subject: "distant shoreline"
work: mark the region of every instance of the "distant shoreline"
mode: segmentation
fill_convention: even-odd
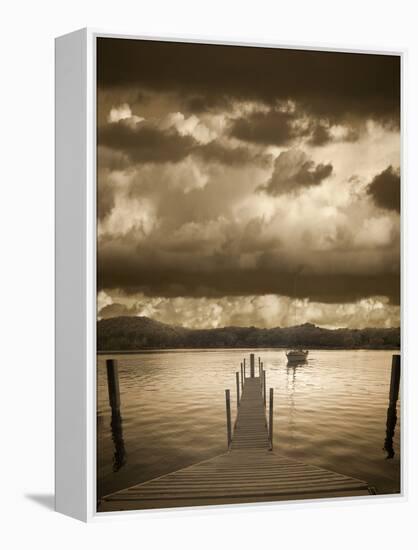
[[[309,323],[293,327],[264,329],[253,327],[230,327],[207,329],[188,329],[178,326],[165,324],[146,317],[125,317],[112,318],[99,321],[97,325],[97,347],[100,352],[138,353],[142,351],[169,350],[178,349],[182,350],[203,349],[286,349],[294,347],[302,347],[308,349],[366,349],[387,350],[400,349],[401,337],[399,328],[332,329],[324,329]]]
[[[291,349],[292,346],[283,346],[279,347],[217,347],[195,348],[158,348],[156,347],[144,348],[133,350],[97,350],[95,355],[114,355],[118,354],[122,355],[129,354],[135,354],[152,352],[156,352],[191,351],[189,352],[199,351],[240,350],[276,350],[281,351]],[[311,351],[321,351],[325,350],[334,351],[400,351],[400,348],[396,347],[356,347],[350,348],[325,346],[319,347],[311,347],[305,346]]]

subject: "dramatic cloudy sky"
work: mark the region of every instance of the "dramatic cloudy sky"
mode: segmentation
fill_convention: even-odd
[[[399,326],[400,248],[400,58],[387,56],[108,39],[98,39],[98,314],[100,318],[124,315],[146,315],[158,320],[193,327],[215,327],[227,325],[283,326],[309,322],[329,327]]]

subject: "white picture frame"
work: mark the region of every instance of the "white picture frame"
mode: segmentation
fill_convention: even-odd
[[[401,107],[401,164],[406,169],[405,144],[405,72],[406,50],[389,51],[382,48],[375,50],[336,45],[325,47],[303,44],[234,42],[205,38],[170,36],[161,37],[126,35],[89,29],[82,29],[57,38],[55,46],[56,146],[56,355],[56,391],[55,406],[56,428],[56,470],[55,483],[57,511],[83,521],[92,521],[122,514],[136,515],[160,513],[147,511],[96,513],[96,110],[96,69],[95,42],[98,37],[124,38],[202,43],[319,50],[330,51],[399,55],[401,59],[402,102]],[[401,429],[402,452],[401,494],[392,496],[374,496],[381,501],[406,500],[408,493],[407,450],[405,420],[409,410],[407,392],[408,366],[404,328],[405,312],[402,308],[401,328],[402,378],[402,401],[403,419]],[[404,169],[402,175],[402,305],[405,297],[405,232],[406,190]],[[320,502],[305,500],[297,503],[281,502],[245,505],[250,506],[288,507],[293,506],[318,506]],[[191,515],[201,508],[180,511]],[[177,509],[169,509],[163,513],[178,513]],[[358,502],[360,497],[343,499]]]

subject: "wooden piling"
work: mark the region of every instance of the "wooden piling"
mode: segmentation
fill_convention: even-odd
[[[250,374],[251,378],[254,378],[255,372],[255,358],[254,353],[251,353],[250,356]]]
[[[273,388],[270,388],[269,399],[269,437],[271,449],[273,448],[273,395],[274,391]]]
[[[243,363],[241,363],[241,387],[242,391],[244,387],[244,374]]]
[[[109,402],[112,412],[120,410],[120,394],[119,387],[118,366],[117,361],[113,359],[107,359],[106,362],[107,376],[108,386]]]
[[[267,371],[263,370],[263,392],[262,390],[264,402],[264,407],[266,407],[266,372]]]
[[[244,379],[246,376],[246,360],[244,357],[243,361],[244,375]]]
[[[400,356],[401,355],[397,354],[392,356],[392,361],[391,378],[390,385],[389,402],[389,406],[396,406],[399,394],[400,381],[401,367],[400,360]]]
[[[227,443],[229,449],[232,441],[231,421],[231,417],[230,396],[230,390],[226,388],[225,392],[226,400],[226,407],[227,429]]]
[[[397,354],[392,356],[392,364],[388,407],[387,411],[386,434],[384,445],[384,449],[386,450],[388,459],[392,459],[395,455],[395,451],[393,445],[393,439],[397,422],[397,402],[399,394],[400,380],[400,355]]]
[[[240,399],[240,385],[239,376],[239,372],[236,372],[236,384],[237,402],[237,408],[239,407]]]

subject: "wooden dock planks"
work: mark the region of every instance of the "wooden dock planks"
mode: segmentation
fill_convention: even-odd
[[[214,458],[124,490],[105,497],[102,510],[115,509],[115,503],[118,509],[140,509],[152,507],[168,507],[199,504],[203,503],[210,504],[222,503],[227,501],[251,502],[257,500],[288,500],[313,497],[322,497],[369,494],[367,484],[362,481],[324,469],[287,459],[268,450],[255,449],[251,450],[234,450]]]
[[[230,452],[104,497],[100,511],[173,507],[198,505],[283,500],[291,500],[303,498],[323,498],[366,495],[370,494],[368,486],[366,482],[321,468],[291,460],[272,452],[268,434],[262,389],[259,377],[246,378],[234,428]]]
[[[270,445],[267,428],[265,411],[259,377],[245,379],[244,387],[240,404],[238,409],[237,418],[234,429],[231,447],[232,450],[245,449],[269,449]]]

